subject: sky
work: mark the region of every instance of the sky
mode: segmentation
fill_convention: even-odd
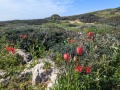
[[[0,21],[14,20],[18,20],[35,19],[40,19],[44,18],[49,17],[54,14],[57,14],[61,16],[67,16],[81,14],[96,11],[105,9],[114,8],[120,7],[120,0],[0,0]]]

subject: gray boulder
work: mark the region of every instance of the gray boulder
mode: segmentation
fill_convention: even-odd
[[[21,49],[16,49],[16,55],[18,59],[19,60],[24,64],[25,64],[31,61],[32,60],[32,56],[28,53]]]

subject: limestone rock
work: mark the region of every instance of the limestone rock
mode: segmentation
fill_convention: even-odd
[[[24,64],[25,64],[31,61],[32,60],[32,56],[28,53],[27,53],[21,49],[16,49],[16,54],[18,59]]]
[[[53,69],[49,69],[45,71],[43,68],[44,64],[45,63],[39,63],[41,64],[37,64],[33,69],[32,67],[32,76],[33,74],[32,79],[32,85],[35,85],[37,83],[44,83],[49,80],[49,75],[51,74],[52,70]]]
[[[55,68],[54,63],[54,62],[48,59],[47,59],[42,60],[44,59],[40,60],[41,61],[43,62],[41,62],[32,68],[32,85],[39,84],[43,84],[47,82],[48,82],[47,85],[46,90],[49,90],[50,86],[51,88],[55,82],[57,78],[58,72],[59,72],[57,68]],[[51,64],[51,68],[47,69],[48,70],[43,69],[44,64],[44,60],[45,62],[49,62]]]

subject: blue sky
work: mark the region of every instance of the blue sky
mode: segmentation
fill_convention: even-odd
[[[59,14],[61,16],[65,16],[81,14],[94,11],[101,10],[105,9],[112,8],[120,7],[120,0],[0,0],[0,21],[13,20],[18,19],[22,20],[20,19],[38,19],[48,17],[52,15],[53,14]]]

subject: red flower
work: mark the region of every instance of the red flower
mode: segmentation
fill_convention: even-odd
[[[6,47],[5,50],[8,51],[9,51],[9,47]]]
[[[29,38],[28,37],[27,35],[23,35],[24,40],[25,38]]]
[[[88,66],[86,66],[85,69],[86,74],[90,74],[90,72],[91,68]]]
[[[22,35],[18,36],[21,38],[25,38],[24,39],[29,37],[25,34],[25,35],[20,34]]]
[[[69,41],[70,43],[74,43],[72,42],[75,40],[71,39]]]
[[[93,32],[88,32],[88,37],[91,37],[93,34]]]
[[[10,51],[13,53],[11,54],[15,54],[15,50]]]
[[[6,51],[10,51],[14,50],[14,49],[11,45],[10,47],[6,47]]]
[[[82,53],[82,47],[77,47],[76,49],[76,53],[79,55],[83,54]]]
[[[7,51],[11,51],[13,55],[15,52],[15,51],[13,47],[11,45],[10,47],[6,47],[5,50]]]
[[[82,72],[82,66],[76,65],[75,71],[76,70],[78,72]]]
[[[66,52],[63,56],[64,60],[67,61],[69,60],[69,54],[67,53]]]

